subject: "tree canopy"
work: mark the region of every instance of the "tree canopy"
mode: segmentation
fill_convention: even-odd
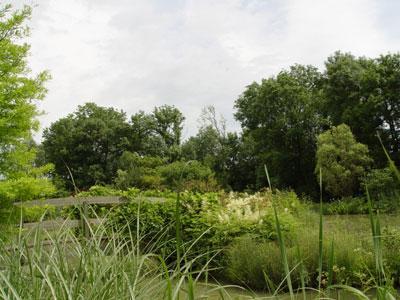
[[[280,72],[277,76],[262,80],[262,82],[250,84],[235,103],[237,111],[235,115],[242,125],[243,133],[254,145],[254,155],[257,160],[257,170],[255,174],[256,187],[264,186],[266,181],[262,166],[267,163],[275,185],[282,187],[291,187],[301,191],[312,190],[315,183],[312,178],[315,162],[316,136],[320,131],[324,123],[323,118],[316,112],[321,101],[320,87],[322,75],[315,67],[296,65],[289,70]]]
[[[95,184],[102,184],[111,183],[117,169],[117,161],[124,151],[129,149],[130,143],[128,139],[130,128],[127,122],[125,113],[111,108],[100,107],[93,103],[86,103],[85,105],[79,106],[76,112],[65,117],[52,124],[43,134],[44,139],[43,143],[46,159],[54,164],[57,174],[63,178],[68,185],[75,184],[80,188],[87,188]]]
[[[150,187],[166,186],[167,170],[173,173],[189,161],[195,161],[201,164],[195,171],[211,170],[210,178],[219,182],[213,186],[220,186],[228,190],[257,190],[267,185],[263,165],[268,165],[273,185],[278,188],[287,188],[315,197],[319,191],[314,172],[316,166],[325,168],[328,192],[334,197],[358,193],[360,178],[368,166],[377,170],[386,167],[387,162],[376,134],[380,133],[384,146],[399,165],[399,126],[400,54],[388,54],[375,58],[355,57],[348,53],[337,52],[326,59],[324,71],[311,66],[295,65],[259,82],[252,82],[235,101],[235,118],[241,124],[242,132],[227,132],[225,120],[218,116],[213,106],[203,108],[200,125],[196,134],[183,140],[182,135],[184,116],[176,107],[167,105],[156,107],[149,113],[140,111],[127,118],[124,112],[90,103],[80,106],[76,112],[55,122],[45,131],[43,145],[46,161],[56,164],[56,174],[71,185],[73,175],[78,188],[86,188],[95,183],[111,184],[115,183],[125,188],[136,185]],[[328,130],[335,133],[335,139],[344,139],[355,146],[344,148],[352,153],[343,154],[340,145],[330,146],[324,134]],[[341,157],[355,164],[349,165],[331,159],[327,146],[340,152]],[[343,171],[342,181],[348,181],[349,185],[345,187],[343,182],[329,180]],[[353,157],[356,148],[362,162]],[[331,169],[324,165],[323,160],[333,164]],[[369,152],[363,152],[364,147],[368,147]],[[355,140],[364,145],[360,147]],[[336,169],[341,171],[334,175]],[[378,171],[374,174],[385,174]]]
[[[24,40],[29,34],[29,29],[25,24],[26,20],[31,16],[31,10],[27,5],[19,10],[12,10],[11,5],[6,5],[0,8],[0,173],[4,176],[8,176],[18,168],[18,160],[23,159],[24,155],[17,155],[26,151],[24,145],[32,136],[32,132],[38,128],[38,122],[36,118],[39,114],[35,101],[43,99],[46,93],[45,83],[49,78],[49,74],[45,71],[35,75],[31,75],[27,60],[30,47]]]

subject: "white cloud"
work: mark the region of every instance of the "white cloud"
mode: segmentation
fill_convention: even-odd
[[[53,79],[48,85],[50,93],[40,107],[48,113],[41,118],[43,127],[75,110],[76,106],[87,101],[94,101],[101,105],[118,107],[131,114],[141,109],[149,111],[155,106],[163,104],[173,104],[182,110],[187,118],[186,135],[195,134],[197,119],[203,106],[212,104],[227,117],[231,130],[239,128],[233,120],[233,102],[249,83],[274,74],[295,63],[313,64],[321,67],[326,57],[337,50],[350,51],[357,55],[374,56],[399,49],[400,44],[393,30],[393,24],[399,26],[400,21],[392,17],[390,22],[383,21],[391,6],[390,1],[357,0],[327,0],[323,1],[303,0],[270,1],[254,0],[228,0],[214,1],[176,0],[172,1],[154,0],[139,1],[73,0],[65,1],[47,0],[37,1],[39,6],[34,9],[32,24],[32,52],[31,63],[34,70],[50,69]]]

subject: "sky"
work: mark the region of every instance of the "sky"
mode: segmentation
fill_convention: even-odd
[[[42,130],[58,119],[76,110],[77,106],[90,101],[102,106],[111,106],[125,111],[129,116],[141,110],[151,112],[153,108],[165,104],[174,105],[185,114],[184,138],[196,134],[202,108],[211,104],[226,119],[228,130],[239,130],[240,126],[234,119],[234,102],[249,84],[274,75],[296,63],[313,65],[323,69],[325,59],[338,50],[360,56],[372,57],[400,51],[400,0],[230,0],[63,0],[10,0],[15,7],[27,4],[34,7],[31,22],[31,35],[28,40],[31,45],[30,65],[34,74],[42,70],[49,70],[53,78],[47,85],[48,95],[38,106],[45,113],[40,117],[41,129],[35,139],[40,140]]]

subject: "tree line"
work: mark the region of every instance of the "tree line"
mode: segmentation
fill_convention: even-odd
[[[182,142],[183,115],[176,107],[166,105],[154,108],[151,113],[139,112],[128,118],[124,112],[111,108],[100,107],[93,103],[88,103],[78,108],[76,112],[53,123],[43,134],[43,149],[45,160],[55,164],[56,174],[66,182],[71,182],[72,176],[79,187],[86,188],[94,184],[113,184],[117,182],[125,186],[142,184],[147,187],[157,187],[164,177],[156,177],[166,165],[195,161],[207,171],[207,180],[215,180],[212,185],[234,190],[257,190],[266,186],[263,166],[268,165],[274,187],[293,189],[299,193],[315,196],[317,190],[317,147],[325,145],[319,134],[345,123],[348,127],[338,127],[337,133],[329,148],[320,151],[320,161],[325,156],[325,162],[319,162],[318,166],[324,166],[325,179],[339,177],[336,181],[351,182],[352,187],[339,187],[330,190],[331,197],[360,193],[360,183],[369,170],[384,169],[388,163],[376,133],[395,162],[399,164],[400,76],[400,54],[389,54],[374,58],[356,57],[348,53],[336,52],[326,60],[323,72],[312,66],[295,65],[271,77],[249,84],[234,103],[236,120],[240,122],[242,129],[240,133],[226,131],[224,121],[219,119],[213,107],[203,109],[202,123],[196,135]],[[336,151],[342,146],[349,153],[348,157],[325,155]],[[334,163],[343,164],[340,174],[332,175],[333,169],[329,169]],[[343,142],[354,136],[355,149]],[[192,175],[194,179],[203,180],[202,176]],[[355,151],[359,142],[363,151]]]
[[[36,101],[43,99],[46,93],[45,83],[50,77],[47,71],[31,77],[27,62],[30,46],[22,41],[29,33],[29,28],[24,24],[31,14],[29,6],[15,11],[8,5],[0,9],[0,173],[4,180],[32,177],[38,180],[51,179],[59,188],[84,190],[95,184],[116,185],[122,188],[184,188],[204,191],[222,188],[227,190],[248,191],[259,190],[267,185],[263,167],[267,164],[274,187],[292,189],[298,193],[316,197],[318,193],[318,172],[322,170],[326,194],[331,198],[361,194],[365,181],[377,186],[391,186],[391,173],[382,146],[386,149],[397,166],[400,162],[399,146],[400,94],[400,54],[385,54],[376,58],[356,57],[349,53],[337,52],[327,58],[323,70],[309,65],[295,65],[274,75],[248,85],[234,102],[235,118],[241,125],[241,132],[229,132],[213,107],[204,108],[197,134],[182,141],[182,132],[185,118],[178,108],[168,105],[161,106],[148,113],[140,111],[128,117],[124,111],[89,103],[78,107],[75,112],[58,120],[44,130],[42,144],[35,145],[31,133],[38,128]]]

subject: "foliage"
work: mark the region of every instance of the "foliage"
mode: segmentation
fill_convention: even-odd
[[[356,142],[349,127],[344,124],[334,127],[320,134],[317,141],[318,147],[316,155],[317,162],[315,172],[319,176],[320,169],[322,173],[323,182],[326,190],[334,196],[351,196],[358,192],[361,178],[365,175],[366,170],[372,161],[368,155],[368,150],[367,146]]]
[[[21,219],[22,221],[23,222],[39,222],[40,220],[44,220],[54,218],[56,215],[56,210],[55,206],[50,205],[46,204],[47,205],[39,206],[28,206],[24,205],[16,206],[13,210],[14,217],[17,223],[19,223]]]
[[[161,178],[163,185],[169,189],[194,191],[203,192],[215,191],[218,190],[218,186],[214,178],[214,174],[210,168],[204,165],[197,161],[190,161],[186,162],[182,161],[177,161],[157,168],[157,172]]]
[[[184,116],[175,106],[164,105],[160,107],[155,107],[151,114],[147,114],[141,111],[131,116],[131,130],[132,150],[144,156],[159,156],[166,158],[170,161],[173,161],[179,158],[181,154],[180,146],[183,126]]]
[[[157,168],[165,164],[165,160],[159,157],[143,156],[138,155],[140,154],[129,152],[124,152],[120,158],[118,162],[118,168],[117,175],[115,182],[116,186],[121,189],[126,189],[130,187],[136,187],[142,189],[157,189],[161,188],[162,180],[158,171],[157,172]]]
[[[111,108],[100,107],[93,103],[86,103],[85,105],[79,106],[76,112],[55,122],[47,129],[43,132],[43,148],[45,152],[46,159],[54,164],[57,174],[63,178],[71,188],[74,182],[78,188],[85,189],[96,183],[111,183],[117,167],[117,161],[125,149],[129,148],[129,142],[127,137],[129,132],[129,126],[126,120],[125,113]]]
[[[332,125],[338,125],[344,123],[349,125],[357,139],[368,146],[374,159],[376,166],[380,168],[386,165],[386,159],[382,151],[381,146],[375,135],[378,130],[385,146],[389,150],[398,164],[399,160],[399,126],[400,112],[396,90],[398,90],[400,74],[400,54],[386,54],[374,59],[362,57],[357,58],[349,53],[337,52],[328,58],[325,64],[326,68],[323,87],[324,99],[322,110],[332,123]]]
[[[0,181],[0,198],[2,203],[11,203],[17,201],[24,201],[38,199],[42,199],[46,197],[50,197],[56,193],[56,190],[49,179],[45,178],[21,177],[17,179],[12,179],[4,181]]]
[[[209,249],[212,253],[216,253],[227,246],[237,237],[249,234],[262,240],[271,239],[276,239],[276,235],[271,205],[271,201],[275,196],[266,192],[253,195],[247,195],[207,193],[202,194],[188,192],[180,193],[180,220],[182,231],[182,241],[185,248],[190,241],[197,240],[196,246],[192,246],[191,251],[195,254],[203,253],[205,249]],[[112,211],[109,219],[118,229],[125,224],[129,224],[131,232],[136,232],[138,221],[142,235],[144,244],[153,243],[163,244],[162,252],[175,259],[175,243],[176,239],[174,223],[176,216],[176,194],[164,192],[160,194],[166,198],[150,200],[142,199],[141,195],[150,195],[146,193],[142,193],[137,197],[126,204],[121,205]],[[296,222],[292,215],[302,207],[294,193],[279,192],[275,198],[277,203],[281,203],[280,210],[284,216],[282,222],[284,231],[289,232],[294,230]],[[223,256],[217,255],[214,262],[217,266],[223,262]]]
[[[30,46],[22,40],[29,35],[29,28],[25,25],[31,14],[31,9],[26,5],[22,9],[13,11],[11,5],[1,5],[0,8],[0,174],[7,177],[10,170],[10,156],[13,156],[13,162],[15,162],[16,154],[16,149],[21,143],[31,138],[32,130],[38,129],[38,123],[36,119],[39,113],[36,106],[36,100],[40,100],[44,98],[46,91],[44,84],[49,78],[48,72],[42,72],[31,78],[27,60],[29,53]],[[24,157],[20,155],[19,158]]]
[[[362,180],[362,184],[367,188],[371,196],[392,196],[399,190],[398,183],[395,179],[393,172],[389,167],[382,169],[374,169],[370,170]]]
[[[346,197],[327,203],[323,203],[322,209],[324,215],[341,215],[364,214],[368,214],[368,205],[364,197]]]
[[[78,197],[82,197],[101,196],[123,196],[124,192],[120,190],[114,189],[115,188],[104,186],[96,185],[91,187],[86,191],[81,192],[76,195]]]
[[[315,183],[312,178],[315,161],[315,137],[320,131],[324,121],[316,111],[320,101],[320,92],[319,87],[321,79],[321,75],[315,67],[297,65],[292,67],[287,71],[282,71],[275,77],[264,79],[259,83],[251,83],[235,103],[236,111],[235,117],[241,123],[244,136],[248,137],[254,144],[254,150],[253,154],[257,159],[257,170],[253,180],[256,179],[256,189],[266,185],[263,169],[260,166],[268,165],[272,175],[272,180],[277,188],[290,187],[299,192],[312,192],[315,188]]]

